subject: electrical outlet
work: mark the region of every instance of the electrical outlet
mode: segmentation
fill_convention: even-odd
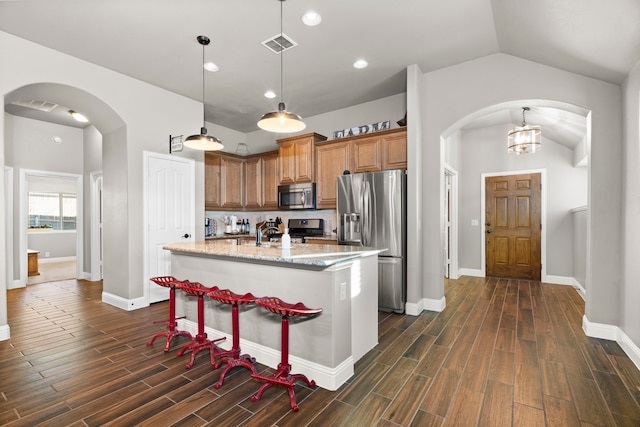
[[[340,285],[340,299],[341,301],[346,299],[347,295],[346,288],[346,282],[342,282]]]
[[[45,257],[50,257],[50,252],[45,252]]]

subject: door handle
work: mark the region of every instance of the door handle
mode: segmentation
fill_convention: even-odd
[[[190,238],[191,236],[190,234],[186,233],[182,236],[180,237],[182,237],[186,239],[186,238]]]

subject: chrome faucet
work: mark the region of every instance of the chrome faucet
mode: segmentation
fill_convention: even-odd
[[[275,230],[279,231],[279,227],[268,227],[263,229],[257,228],[256,239],[256,246],[260,247],[261,245],[262,247],[262,242],[263,232],[265,232],[271,230]]]

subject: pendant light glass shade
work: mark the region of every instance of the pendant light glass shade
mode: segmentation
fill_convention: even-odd
[[[527,125],[525,119],[525,112],[531,109],[528,107],[522,107],[523,115],[522,126],[516,127],[508,133],[508,152],[518,154],[516,155],[534,153],[541,149],[541,126],[535,126]]]
[[[204,85],[205,77],[205,72],[204,47],[210,43],[210,39],[205,36],[201,35],[197,37],[198,44],[199,42],[202,46],[202,92],[203,114],[203,125],[200,130],[200,134],[192,135],[186,138],[184,142],[185,146],[192,149],[207,151],[212,151],[224,149],[222,142],[216,137],[207,135],[207,130],[205,126],[205,89]]]
[[[284,49],[279,52],[280,58],[280,87],[281,85],[280,96],[281,100],[278,105],[278,111],[274,111],[264,114],[258,122],[258,127],[269,132],[282,133],[291,133],[300,131],[305,129],[306,125],[300,116],[291,112],[287,112],[283,98],[283,61]],[[282,3],[286,0],[278,0],[280,3],[280,37],[283,37],[283,7]]]

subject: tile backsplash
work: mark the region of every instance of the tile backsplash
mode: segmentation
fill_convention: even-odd
[[[285,225],[288,225],[288,220],[293,218],[298,219],[302,218],[311,219],[323,219],[325,226],[325,235],[336,234],[333,230],[337,227],[336,218],[336,210],[305,210],[281,211],[242,212],[222,211],[205,211],[205,218],[209,218],[210,221],[217,220],[217,235],[223,235],[225,230],[223,217],[228,217],[234,214],[240,220],[249,220],[251,229],[251,234],[255,234],[255,227],[256,223],[261,221],[274,219],[279,216]]]

